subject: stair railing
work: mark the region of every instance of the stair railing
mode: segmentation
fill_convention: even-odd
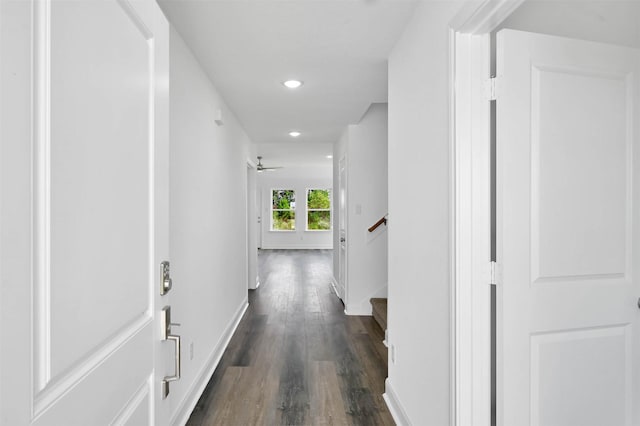
[[[373,225],[367,229],[369,230],[367,231],[371,232],[375,231],[377,228],[383,224],[387,225],[387,215],[384,216]]]

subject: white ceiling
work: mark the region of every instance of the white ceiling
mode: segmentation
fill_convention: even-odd
[[[170,21],[188,44],[215,85],[238,118],[267,164],[278,165],[332,164],[325,156],[331,153],[331,147],[348,124],[357,123],[372,102],[387,102],[387,60],[389,52],[401,34],[416,5],[414,0],[158,0]],[[304,80],[302,88],[295,90],[286,89],[280,82],[292,78]],[[298,130],[303,134],[294,140],[288,135],[289,130]]]
[[[599,0],[595,1],[575,0],[526,0],[499,28],[508,28],[594,41],[631,47],[640,48],[640,0]]]

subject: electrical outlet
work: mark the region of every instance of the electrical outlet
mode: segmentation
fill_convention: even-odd
[[[193,360],[194,358],[194,342],[190,342],[189,349],[190,360]]]
[[[390,348],[390,354],[392,363],[395,364],[396,362],[396,348],[394,344],[392,344]]]

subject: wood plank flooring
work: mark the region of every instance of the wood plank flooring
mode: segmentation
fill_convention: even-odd
[[[249,307],[211,379],[188,421],[187,426],[239,425],[395,425],[382,397],[387,370],[387,351],[382,341],[385,335],[372,317],[344,316],[344,307],[331,288],[331,250],[261,250],[259,257],[261,285],[257,290],[249,292]]]

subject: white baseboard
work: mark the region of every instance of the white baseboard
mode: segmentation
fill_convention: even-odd
[[[385,379],[385,393],[383,394],[383,398],[394,420],[398,426],[412,426],[407,415],[391,385],[389,378]]]
[[[245,299],[234,315],[218,342],[216,346],[201,369],[196,376],[196,379],[181,402],[170,424],[184,426],[187,422],[193,410],[220,361],[221,358],[246,311],[249,305]]]
[[[294,250],[298,249],[303,250],[329,249],[333,249],[333,244],[314,244],[316,245],[310,244],[301,245],[283,244],[278,244],[274,245],[263,245],[262,250]]]
[[[337,296],[339,299],[343,300],[344,289],[332,275],[331,280],[331,284],[334,292]]]

